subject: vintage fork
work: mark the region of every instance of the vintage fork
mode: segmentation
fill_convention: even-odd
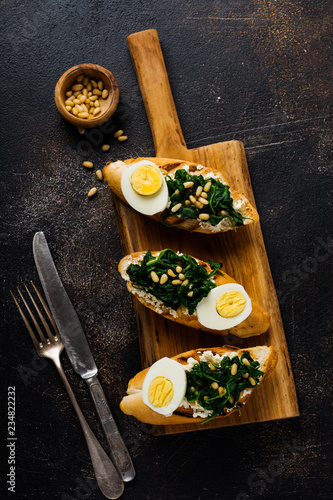
[[[25,284],[26,291],[39,317],[44,329],[44,332],[37,321],[22,293],[20,289],[17,289],[22,301],[28,312],[40,339],[38,340],[30,324],[11,290],[10,292],[32,339],[34,345],[39,356],[51,359],[54,363],[63,382],[73,405],[84,434],[90,454],[98,485],[105,497],[109,499],[115,499],[120,497],[123,492],[124,484],[112,462],[103,449],[93,433],[81,411],[71,387],[63,370],[60,359],[60,355],[64,347],[57,328],[51,313],[46,303],[33,282],[31,282],[35,292],[43,307],[54,333],[52,333],[51,329],[31,293]]]

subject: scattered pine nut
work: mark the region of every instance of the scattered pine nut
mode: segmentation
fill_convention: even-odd
[[[185,206],[190,206],[191,204],[190,200],[186,200],[185,202]]]
[[[155,271],[151,271],[151,278],[153,281],[153,282],[157,283],[159,282],[159,278]]]
[[[251,385],[254,386],[256,385],[256,381],[252,378],[254,377],[249,377],[249,379],[248,379]]]
[[[94,187],[93,188],[92,187],[88,193],[88,197],[91,197],[95,195],[97,191],[97,189],[98,188]]]
[[[196,198],[192,195],[191,194],[189,198],[192,203],[195,204],[196,200]]]
[[[81,164],[85,167],[88,168],[93,168],[93,163],[89,161],[85,161]]]
[[[221,386],[218,387],[218,392],[221,397],[225,392],[225,389]]]
[[[175,285],[181,285],[182,281],[181,283],[181,280],[177,279],[173,280],[172,279],[172,284]]]
[[[212,382],[211,384],[211,388],[217,390],[219,386],[217,382]]]
[[[179,273],[183,272],[182,271],[182,267],[181,266],[177,266],[176,268],[176,272]]]
[[[168,275],[167,274],[163,274],[160,279],[160,284],[162,284],[162,285],[166,283],[168,279]]]
[[[209,367],[211,371],[216,371],[216,367],[211,363],[209,363]]]
[[[185,280],[185,275],[181,273],[179,273],[178,278],[183,281]]]
[[[250,366],[250,363],[248,359],[247,358],[243,358],[242,361],[242,363],[248,366]]]
[[[234,397],[231,395],[229,398],[229,401],[232,405],[234,402]]]
[[[189,280],[187,279],[185,279],[182,284],[183,285],[188,285],[189,284]]]
[[[176,212],[181,208],[182,204],[180,203],[177,204],[171,208],[171,212],[175,213]]]
[[[202,213],[198,215],[199,219],[204,220],[209,220],[210,215],[206,213]]]
[[[246,373],[241,376],[245,379],[249,378],[249,373]]]
[[[210,190],[211,186],[211,181],[209,181],[205,184],[204,189],[204,191],[207,192]]]
[[[103,146],[102,144],[101,150],[106,152],[107,151],[110,149],[110,145],[108,144],[104,144]]]
[[[198,186],[196,191],[196,195],[198,198],[201,194],[203,190],[203,187],[202,186]]]
[[[117,138],[123,135],[124,131],[122,130],[118,130],[114,135],[115,138]]]
[[[167,274],[170,276],[175,278],[176,276],[176,275],[173,271],[172,269],[168,269]]]
[[[195,201],[194,203],[197,208],[202,209],[204,205],[200,202],[199,201]]]
[[[191,292],[188,292],[187,296],[190,297],[194,296],[193,295],[193,291],[189,291]]]
[[[103,174],[101,170],[97,170],[96,173],[96,175],[101,182],[103,179]]]
[[[194,183],[193,181],[187,181],[183,183],[184,188],[186,188],[186,189],[191,187],[195,184]]]
[[[123,142],[127,140],[129,138],[126,136],[122,135],[118,137],[118,141],[121,142]]]
[[[179,189],[176,189],[174,194],[178,196],[180,193]]]
[[[237,365],[238,364],[234,363],[231,368],[231,374],[232,376],[236,375],[237,371],[238,367],[237,369]]]
[[[204,205],[208,205],[209,204],[208,200],[202,197],[199,197],[198,201]]]

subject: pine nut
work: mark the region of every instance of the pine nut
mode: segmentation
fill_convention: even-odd
[[[193,295],[193,291],[189,291],[191,292],[188,292],[187,296],[190,297],[194,296]]]
[[[65,94],[66,97],[68,97],[72,96],[73,92],[70,90],[71,91],[67,91]]]
[[[191,187],[195,184],[194,183],[193,181],[188,181],[183,183],[184,188],[186,188],[186,189]]]
[[[210,204],[209,203],[207,199],[200,197],[199,197],[198,201],[203,204],[206,205]]]
[[[192,386],[190,389],[193,394],[195,392],[195,388]]]
[[[198,198],[201,194],[203,190],[203,187],[202,186],[198,186],[196,191],[196,195]]]
[[[88,112],[88,110],[87,106],[83,103],[82,102],[82,107],[85,112]]]
[[[232,376],[236,375],[237,371],[238,368],[236,363],[234,363],[231,368],[231,374]]]
[[[186,200],[185,202],[185,206],[190,206],[191,204],[190,200]]]
[[[73,92],[73,94],[76,98],[77,97],[79,96],[81,92],[80,91],[77,91]]]
[[[102,91],[104,86],[103,81],[99,80],[101,81],[98,81],[97,85],[99,89],[100,90]]]
[[[86,88],[85,88],[83,88],[82,92],[82,96],[83,94],[86,98],[88,94],[88,92]]]
[[[182,281],[181,283],[181,280],[177,279],[173,280],[172,279],[172,284],[175,285],[181,285]]]
[[[205,184],[204,189],[204,191],[207,192],[210,190],[211,186],[211,181],[209,181]]]
[[[179,189],[176,189],[174,194],[178,196],[180,193]]]
[[[78,117],[81,118],[87,118],[89,117],[89,113],[85,111],[78,113]]]
[[[85,100],[86,104],[90,104],[90,98],[88,97],[86,97],[86,102]]]
[[[79,91],[81,91],[83,89],[83,85],[81,84],[74,84],[71,88],[74,92]]]
[[[96,175],[101,182],[103,179],[103,175],[101,170],[97,170],[96,173]]]
[[[167,274],[172,277],[176,277],[176,275],[173,271],[172,269],[168,269]]]
[[[94,109],[93,114],[95,116],[101,112],[101,108],[99,107],[98,107]]]
[[[70,112],[72,109],[72,107],[68,105],[67,106],[66,104],[65,109]]]
[[[95,188],[94,186],[88,193],[88,197],[91,197],[96,194],[97,190],[96,186]]]
[[[248,366],[250,366],[250,363],[248,359],[247,358],[243,358],[242,361],[242,363]]]
[[[100,107],[100,104],[98,99],[94,101],[94,106],[96,107]]]
[[[202,209],[204,205],[198,201],[194,201],[196,202],[194,203],[197,208]]]
[[[92,101],[92,102],[96,100],[98,100],[98,96],[97,95],[93,95],[90,97],[90,101]]]
[[[76,105],[77,104],[81,105],[80,104],[80,100],[75,98],[74,99],[72,102],[74,102],[72,103]]]
[[[89,94],[89,92],[92,91],[92,86],[91,82],[88,82],[87,86],[86,87],[88,91],[88,96]]]
[[[79,97],[78,95],[78,97],[81,103],[85,103],[86,99],[86,95],[85,97],[82,93]]]
[[[126,136],[121,135],[123,136],[118,137],[118,141],[121,142],[123,142],[127,140],[129,138]]]
[[[114,135],[115,138],[117,138],[123,135],[124,131],[122,130],[118,130]]]
[[[181,266],[177,266],[176,269],[176,271],[178,274],[182,272],[182,267]]]
[[[91,79],[90,82],[92,86],[92,87],[97,88],[97,86],[98,86],[96,81]]]
[[[72,95],[66,100],[70,101],[74,101],[75,97],[76,96]]]
[[[155,271],[151,271],[150,276],[151,274],[151,280],[152,278],[153,282],[157,283],[159,282],[159,278]]]
[[[78,115],[78,111],[79,112],[77,108],[75,107],[73,107],[72,110],[72,114],[77,115]]]
[[[217,382],[213,382],[212,384],[211,382],[211,388],[217,390],[219,386]]]
[[[249,377],[249,379],[248,379],[251,385],[254,386],[256,385],[256,381],[252,378],[254,377]]]
[[[218,388],[218,392],[221,397],[225,392],[225,389],[223,387],[219,386]]]
[[[185,279],[182,284],[184,285],[188,285],[189,284],[189,280],[187,279]]]
[[[104,144],[103,146],[102,144],[101,150],[106,152],[107,151],[110,149],[110,145],[108,144]]]
[[[209,367],[211,371],[216,371],[216,367],[211,363],[209,363]]]
[[[92,92],[94,96],[95,95],[100,96],[102,95],[102,93],[98,88],[94,88]]]
[[[84,111],[82,106],[81,105],[76,103],[76,108],[79,112],[83,112]]]
[[[184,279],[185,281],[185,275],[181,273],[179,273],[178,278],[183,281]]]
[[[82,82],[84,86],[87,86],[89,82],[89,77],[87,76],[85,76]]]
[[[102,92],[102,98],[105,99],[107,98],[109,93],[107,89],[104,89]]]
[[[175,213],[176,212],[181,208],[182,204],[180,203],[177,204],[171,208],[171,212]]]
[[[208,194],[206,192],[202,192],[201,195],[201,197],[207,199],[208,198]]]
[[[68,100],[66,100],[65,103],[66,107],[67,106],[73,107],[74,105],[74,103],[72,101]]]
[[[200,214],[199,214],[198,218],[202,220],[209,220],[210,215],[206,213],[202,213]]]
[[[207,401],[209,398],[209,396],[204,396],[204,400]]]
[[[246,373],[242,375],[242,378],[246,379],[249,378],[249,373]]]
[[[85,161],[81,164],[85,167],[88,168],[93,168],[93,163],[89,161]]]
[[[195,204],[197,200],[196,199],[193,195],[190,195],[189,198],[192,203]]]
[[[162,285],[166,283],[168,279],[168,275],[167,274],[163,274],[160,279],[160,284],[162,284]]]
[[[232,404],[234,403],[234,398],[232,395],[230,396],[228,401]]]
[[[76,78],[77,82],[81,83],[82,81],[85,77],[85,76],[83,73],[81,74]]]

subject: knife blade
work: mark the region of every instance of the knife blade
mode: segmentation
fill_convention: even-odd
[[[36,232],[33,241],[33,255],[41,283],[48,303],[57,326],[68,356],[75,371],[84,379],[88,386],[98,415],[111,452],[113,460],[123,480],[128,481],[132,480],[135,475],[133,464],[128,451],[118,429],[97,376],[98,370],[93,357],[81,324],[77,314],[69,298],[58,273],[43,232]]]

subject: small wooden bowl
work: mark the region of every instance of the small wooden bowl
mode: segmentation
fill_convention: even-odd
[[[61,76],[56,85],[55,90],[55,103],[58,110],[65,119],[74,125],[84,128],[92,128],[97,127],[106,122],[114,113],[117,107],[119,99],[119,87],[115,78],[111,72],[103,67],[95,64],[80,64],[69,69]],[[82,73],[96,81],[102,80],[105,88],[110,92],[106,99],[99,99],[101,110],[100,114],[94,118],[80,118],[65,109],[65,102],[67,98],[64,93],[70,90],[76,79]]]

